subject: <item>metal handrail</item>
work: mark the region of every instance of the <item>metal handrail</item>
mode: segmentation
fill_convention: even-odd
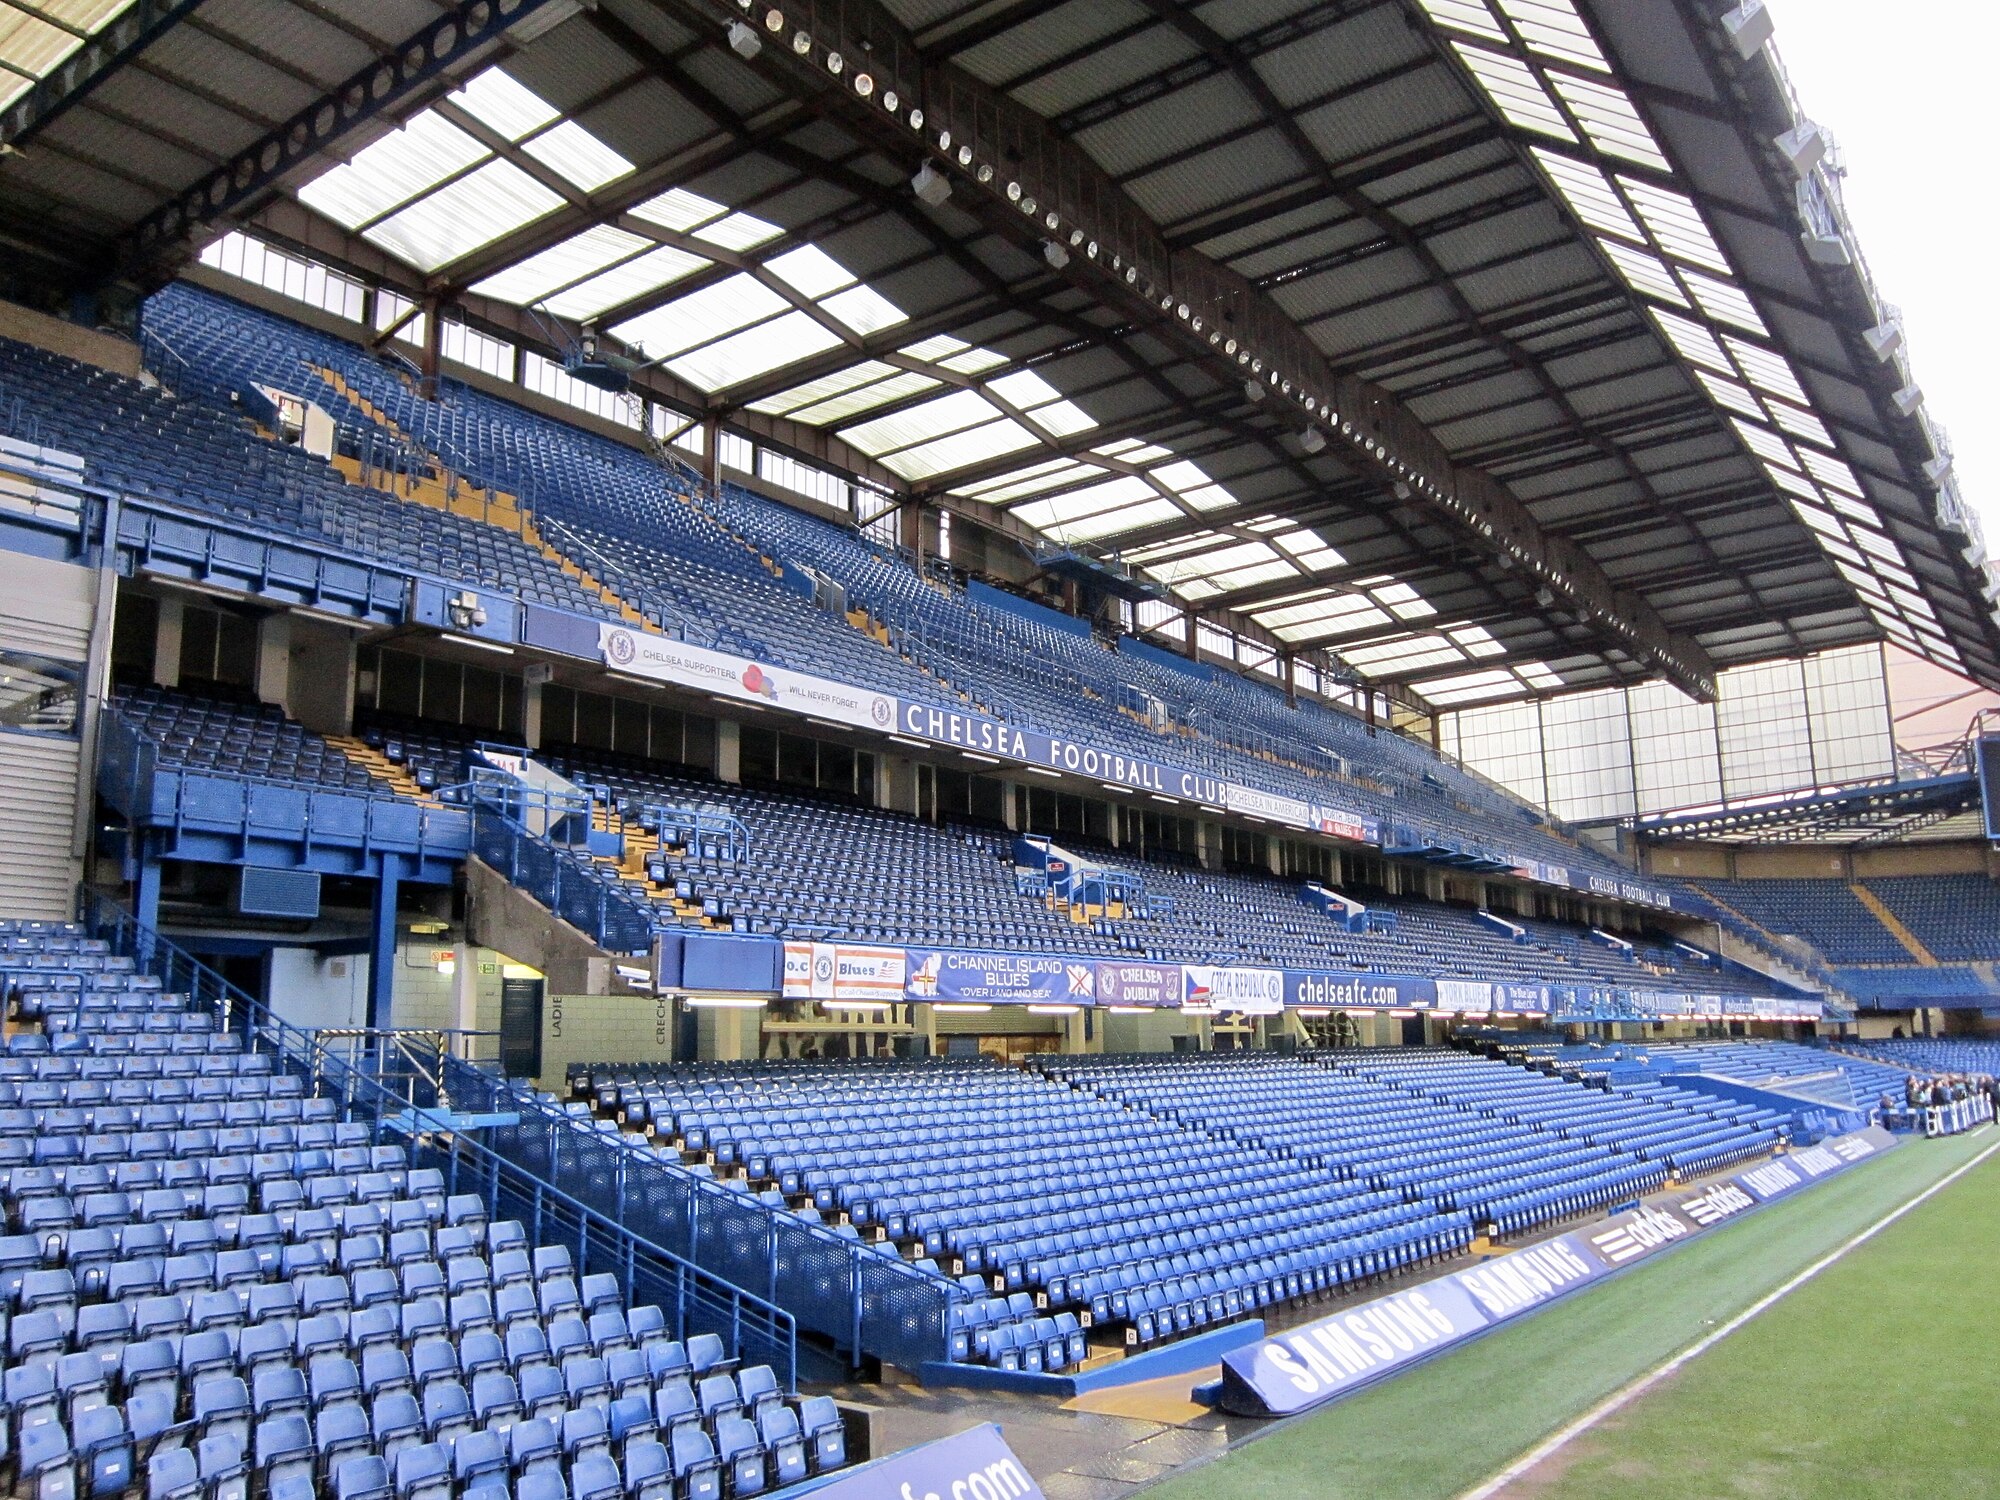
[[[523,1218],[537,1243],[559,1237],[575,1245],[579,1272],[595,1265],[617,1274],[628,1303],[662,1289],[673,1294],[681,1328],[697,1322],[727,1335],[736,1350],[753,1340],[771,1355],[788,1390],[797,1384],[797,1322],[790,1312],[655,1242],[643,1240],[621,1222],[572,1196],[547,1179],[499,1154],[447,1118],[425,1117],[378,1079],[317,1044],[314,1034],[289,1022],[154,930],[102,892],[80,886],[77,912],[89,931],[157,976],[167,990],[215,1013],[220,1029],[241,1036],[250,1051],[264,1049],[357,1112],[371,1116],[377,1136],[396,1130],[435,1154],[452,1187],[475,1184],[500,1217],[508,1210]],[[451,1080],[494,1081],[469,1065],[448,1057],[440,1060],[439,1077],[447,1084],[439,1108],[452,1107]]]

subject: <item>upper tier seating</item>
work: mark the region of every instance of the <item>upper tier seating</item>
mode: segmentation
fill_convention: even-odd
[[[0,1409],[23,1497],[105,1500],[144,1488],[149,1500],[381,1500],[694,1500],[785,1488],[845,1463],[842,1422],[830,1399],[788,1400],[766,1366],[736,1370],[715,1334],[683,1339],[660,1307],[628,1305],[616,1275],[579,1274],[564,1245],[535,1246],[519,1222],[492,1220],[478,1195],[447,1195],[446,1178],[284,1067],[72,926],[0,921],[0,993],[20,1024],[0,1052],[0,1312],[5,1314]]]
[[[1541,814],[1402,737],[1375,733],[1351,716],[1310,702],[1288,708],[1277,688],[1206,667],[1182,669],[933,583],[853,532],[730,485],[700,498],[644,452],[447,379],[436,401],[422,401],[407,380],[353,345],[191,287],[174,285],[147,303],[147,321],[215,389],[258,380],[320,402],[352,437],[404,435],[474,481],[517,494],[550,539],[669,629],[770,662],[932,701],[972,702],[1016,723],[1151,758],[1192,765],[1305,800],[1334,801],[1390,822],[1583,870],[1619,873],[1623,867],[1544,828]],[[830,577],[892,629],[893,652],[776,581],[768,559]],[[1136,696],[1164,702],[1171,722],[1164,733],[1123,710]]]
[[[1776,935],[1803,937],[1835,964],[1908,964],[1913,960],[1909,951],[1855,895],[1844,880],[1832,879],[1786,879],[1725,881],[1704,879],[1689,883]]]
[[[360,559],[372,559],[587,614],[608,615],[607,605],[518,537],[494,526],[345,483],[333,468],[303,451],[259,438],[242,416],[22,344],[0,338],[0,429],[83,457],[86,479],[252,530],[301,539]]]
[[[117,713],[156,744],[162,764],[374,795],[388,790],[362,767],[273,706],[154,687],[119,694],[113,703]]]
[[[1951,875],[1869,878],[1863,883],[1934,957],[1947,962],[2000,961],[2000,886],[1983,874]]]

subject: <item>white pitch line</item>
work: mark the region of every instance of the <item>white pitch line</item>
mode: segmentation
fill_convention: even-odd
[[[1489,1479],[1462,1494],[1458,1500],[1488,1500],[1510,1484],[1652,1388],[1846,1256],[2000,1150],[1999,1140],[1970,1160],[1860,1232],[1725,1323],[1674,1356],[1640,1376],[1556,1432]]]

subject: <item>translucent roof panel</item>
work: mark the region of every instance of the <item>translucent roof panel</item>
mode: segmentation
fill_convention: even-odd
[[[499,68],[488,68],[447,97],[447,104],[511,144],[498,155],[435,109],[426,110],[297,190],[301,202],[424,271],[432,271],[555,210],[565,199],[522,163],[503,154],[515,148],[535,165],[587,193],[631,172],[632,164]]]
[[[432,192],[363,232],[368,239],[422,270],[431,271],[558,208],[564,199],[511,162],[492,160],[476,170]]]
[[[1513,56],[1454,41],[1455,50],[1505,119],[1512,125],[1571,142],[1578,138],[1551,96],[1526,64]]]
[[[0,4],[0,107],[12,102],[76,51],[84,42],[130,6],[133,0],[37,0],[31,5]]]
[[[747,273],[739,273],[616,326],[611,331],[626,343],[641,347],[649,358],[659,358],[688,350],[784,312],[791,306],[784,297]]]
[[[525,305],[537,304],[550,293],[583,280],[616,263],[643,254],[652,242],[609,226],[597,226],[521,261],[473,285],[472,292]]]
[[[842,344],[841,336],[803,311],[793,311],[744,329],[668,362],[669,370],[706,390],[720,390]]]

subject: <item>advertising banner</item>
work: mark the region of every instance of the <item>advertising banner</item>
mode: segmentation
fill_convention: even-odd
[[[1324,834],[1357,842],[1377,845],[1381,844],[1381,826],[1379,820],[1335,807],[1320,806],[1313,810],[1314,816],[1309,826]]]
[[[1253,1015],[1277,1014],[1283,1009],[1285,1001],[1285,977],[1282,971],[1274,969],[1216,966],[1184,966],[1183,1005],[1188,1006],[1212,1006],[1218,1009]]]
[[[998,1425],[987,1423],[833,1477],[813,1492],[821,1500],[977,1500],[1044,1500],[1046,1495],[1006,1443]]]
[[[919,1000],[1003,1004],[1090,1004],[1095,1002],[1096,964],[1054,956],[911,949],[907,986],[908,996]]]
[[[1330,973],[1288,970],[1283,972],[1283,1003],[1288,1006],[1343,1009],[1429,1008],[1437,1001],[1440,991],[1439,981],[1412,976]]]
[[[872,1000],[899,1002],[904,998],[907,969],[907,955],[904,949],[838,944],[833,946],[832,994],[823,998],[843,1000]]]
[[[890,696],[700,647],[671,638],[638,632],[606,622],[599,626],[599,648],[606,666],[620,673],[699,690],[721,697],[785,710],[848,725],[890,732],[895,728],[896,700]]]
[[[1612,1274],[1753,1208],[1893,1147],[1896,1139],[1878,1126],[1758,1165],[1729,1182],[1691,1194],[1684,1188],[1547,1242],[1483,1260],[1475,1266],[1224,1354],[1221,1399],[1224,1409],[1240,1415],[1283,1416],[1320,1405]]]
[[[1232,784],[1224,786],[1223,805],[1232,812],[1302,828],[1312,828],[1316,822],[1316,810],[1309,804],[1291,797]]]
[[[1184,992],[1181,966],[1117,961],[1096,964],[1096,985],[1098,1003],[1109,1006],[1139,1006],[1155,1008],[1177,1008]]]

